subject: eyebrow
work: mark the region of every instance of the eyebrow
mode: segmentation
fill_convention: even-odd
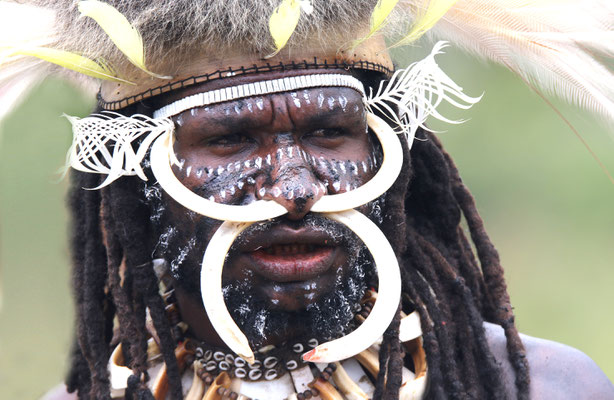
[[[349,112],[339,107],[335,107],[334,109],[327,109],[323,110],[318,108],[315,113],[310,113],[302,118],[300,121],[306,125],[320,125],[328,123],[332,121],[333,123],[338,117],[344,116],[353,118],[357,116],[361,115],[360,112],[354,112],[352,108]]]
[[[207,116],[207,122],[222,127],[228,127],[232,126],[233,129],[259,128],[271,124],[274,113],[272,113],[270,107],[261,109],[253,105],[254,112],[248,112],[248,103],[254,104],[254,100],[264,97],[253,97],[251,98],[239,99],[229,102],[194,108],[199,109],[209,108],[220,112],[214,112]],[[300,122],[300,126],[319,125],[328,123],[344,115],[353,118],[361,113],[353,111],[355,105],[363,106],[359,99],[349,99],[345,109],[339,105],[337,100],[339,96],[335,96],[336,105],[332,109],[327,107],[314,107],[308,112],[301,115]],[[290,111],[289,117],[294,125],[297,121]],[[222,111],[231,110],[229,115]],[[241,109],[240,114],[236,112],[237,108]],[[200,115],[196,118],[205,118]],[[333,96],[324,96],[328,98]]]

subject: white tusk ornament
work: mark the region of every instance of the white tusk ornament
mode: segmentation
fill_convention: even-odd
[[[356,330],[341,338],[320,345],[303,356],[305,361],[316,362],[333,362],[352,357],[368,348],[382,335],[394,317],[400,300],[401,286],[400,272],[395,254],[386,238],[376,225],[360,212],[352,210],[337,213],[321,214],[343,224],[356,233],[373,255],[377,271],[380,291],[369,317]],[[222,290],[222,272],[227,253],[237,236],[252,223],[236,223],[225,221],[213,235],[204,255],[201,270],[201,292],[204,306],[214,328],[229,348],[250,363],[254,362],[254,355],[245,336],[238,327],[230,315],[224,301]]]
[[[172,132],[166,132],[156,139],[151,149],[150,159],[152,172],[161,186],[172,198],[183,206],[199,214],[222,221],[241,222],[252,222],[268,220],[285,214],[287,210],[277,202],[268,200],[259,200],[247,205],[228,205],[209,200],[193,192],[181,183],[174,174],[171,167],[171,160],[174,155],[172,145]],[[385,121],[371,113],[367,113],[367,121],[369,126],[377,136],[382,146],[384,161],[375,176],[365,184],[353,190],[344,193],[332,195],[324,195],[312,206],[311,211],[324,213],[335,212],[352,209],[363,205],[375,199],[387,191],[395,181],[402,167],[403,159],[402,149],[397,135],[394,131]]]
[[[323,215],[345,225],[350,229],[360,238],[371,253],[375,262],[379,284],[379,290],[378,297],[368,317],[357,329],[343,337],[320,345],[303,356],[304,361],[327,363],[349,358],[365,350],[378,340],[390,324],[398,308],[401,291],[401,278],[398,263],[393,250],[385,236],[372,221],[358,211],[348,210],[337,213],[328,213]]]

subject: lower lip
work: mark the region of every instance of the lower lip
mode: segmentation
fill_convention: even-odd
[[[293,254],[281,255],[269,254],[262,250],[258,250],[247,254],[252,262],[252,269],[265,278],[273,281],[282,282],[302,281],[314,278],[324,273],[332,266],[337,248],[321,246],[310,252]]]

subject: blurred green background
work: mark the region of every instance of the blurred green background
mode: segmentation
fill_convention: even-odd
[[[464,179],[476,197],[479,209],[493,240],[501,254],[520,330],[527,334],[555,340],[579,348],[595,360],[610,378],[614,380],[614,317],[610,308],[614,303],[614,187],[582,144],[548,106],[516,77],[499,68],[481,64],[450,51],[439,58],[444,69],[471,95],[485,94],[483,100],[470,111],[447,110],[450,117],[469,119],[463,125],[449,126],[434,122],[432,126],[439,130],[448,130],[440,135],[459,167]],[[0,138],[0,256],[2,303],[0,314],[0,399],[34,399],[62,379],[66,368],[73,314],[70,294],[69,258],[67,242],[67,215],[63,198],[68,183],[55,172],[62,164],[71,139],[70,128],[62,113],[85,116],[93,105],[74,88],[50,78],[28,97],[24,104],[2,123]],[[614,146],[611,129],[566,105],[555,103],[564,115],[570,119],[610,171],[614,171]]]

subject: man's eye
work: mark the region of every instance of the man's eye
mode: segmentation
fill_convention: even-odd
[[[205,144],[209,146],[220,146],[224,147],[233,146],[250,142],[250,138],[242,134],[230,134],[211,137],[205,140]]]
[[[343,130],[339,129],[323,128],[325,129],[318,129],[314,131],[313,131],[307,136],[318,138],[337,138],[345,135],[345,132]]]

